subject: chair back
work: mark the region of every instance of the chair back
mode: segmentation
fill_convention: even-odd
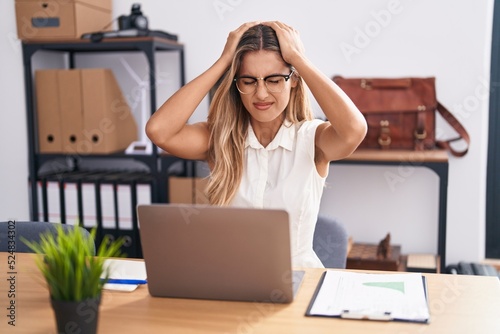
[[[334,219],[325,215],[319,215],[315,230],[313,242],[313,248],[320,260],[326,268],[346,268],[348,243],[348,234],[344,226]]]
[[[12,251],[15,246],[15,252],[28,253],[34,253],[22,240],[21,237],[24,237],[26,240],[34,242],[39,242],[42,234],[49,232],[54,234],[58,233],[56,227],[57,223],[24,221],[8,222],[2,221],[4,222],[0,222],[0,252]],[[85,228],[78,226],[62,224],[61,226],[65,231],[69,231],[75,228],[79,228],[88,238],[93,238]],[[93,254],[95,255],[96,251],[94,242],[94,247]]]

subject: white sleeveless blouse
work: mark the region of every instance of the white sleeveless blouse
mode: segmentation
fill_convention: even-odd
[[[246,207],[283,209],[289,213],[291,227],[292,266],[297,267],[324,267],[313,249],[313,237],[326,177],[321,177],[317,172],[314,160],[315,144],[315,134],[317,127],[324,122],[319,120],[305,121],[295,124],[285,120],[272,142],[264,148],[257,139],[250,125],[245,145],[245,166],[240,186],[231,206]]]

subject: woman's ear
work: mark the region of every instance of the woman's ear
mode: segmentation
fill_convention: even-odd
[[[294,88],[297,86],[298,82],[300,79],[300,77],[297,71],[295,70],[291,77],[291,87]]]

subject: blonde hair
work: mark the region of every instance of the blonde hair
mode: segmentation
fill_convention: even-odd
[[[207,120],[210,133],[210,138],[208,156],[208,161],[211,167],[211,173],[207,188],[207,195],[211,204],[220,206],[230,204],[239,187],[244,169],[244,159],[245,141],[250,120],[249,114],[244,107],[237,89],[233,81],[234,77],[238,74],[243,56],[248,52],[266,50],[277,52],[281,55],[278,41],[275,31],[270,27],[263,25],[258,25],[251,28],[244,33],[238,45],[231,65],[221,78],[219,86],[216,90],[212,99]],[[294,124],[304,120],[313,120],[313,115],[305,84],[298,75],[294,74],[292,80],[297,80],[297,85],[291,90],[289,103],[285,110],[285,118]],[[288,64],[290,69],[294,68]]]

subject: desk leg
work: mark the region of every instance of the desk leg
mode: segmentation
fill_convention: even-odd
[[[438,253],[440,256],[440,264],[443,273],[446,265],[446,247],[447,215],[447,198],[448,176],[448,171],[449,167],[448,163],[427,163],[426,165],[431,169],[438,175],[439,179],[439,209],[438,220],[439,224],[438,229]]]

